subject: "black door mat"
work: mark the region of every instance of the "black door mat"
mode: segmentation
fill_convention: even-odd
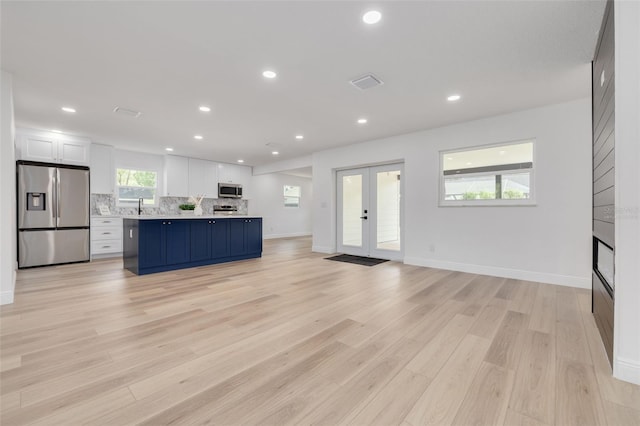
[[[374,258],[342,254],[326,258],[324,259],[343,262],[356,264],[366,266],[374,266],[389,260],[383,259]]]

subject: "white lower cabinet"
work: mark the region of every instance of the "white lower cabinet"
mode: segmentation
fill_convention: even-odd
[[[116,257],[122,255],[122,241],[123,223],[122,218],[116,217],[91,217],[91,253],[92,259],[110,257]]]

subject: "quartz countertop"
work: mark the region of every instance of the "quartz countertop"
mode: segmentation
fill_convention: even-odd
[[[236,214],[232,215],[228,214],[222,214],[218,215],[204,215],[200,216],[188,215],[129,215],[123,216],[123,219],[153,220],[170,220],[191,219],[189,220],[198,219],[231,219],[235,218],[246,219],[260,219],[260,216],[244,215],[240,215]]]

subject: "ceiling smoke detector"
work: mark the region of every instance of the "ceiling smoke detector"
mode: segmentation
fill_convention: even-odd
[[[113,111],[115,113],[126,115],[131,117],[138,118],[141,114],[141,112],[128,109],[120,107],[115,107]]]
[[[369,74],[352,80],[350,83],[359,89],[364,90],[384,84],[380,79],[371,74]]]

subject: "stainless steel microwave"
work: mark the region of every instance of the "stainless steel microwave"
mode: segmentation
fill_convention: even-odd
[[[242,198],[243,195],[242,184],[223,183],[218,183],[218,198]]]

